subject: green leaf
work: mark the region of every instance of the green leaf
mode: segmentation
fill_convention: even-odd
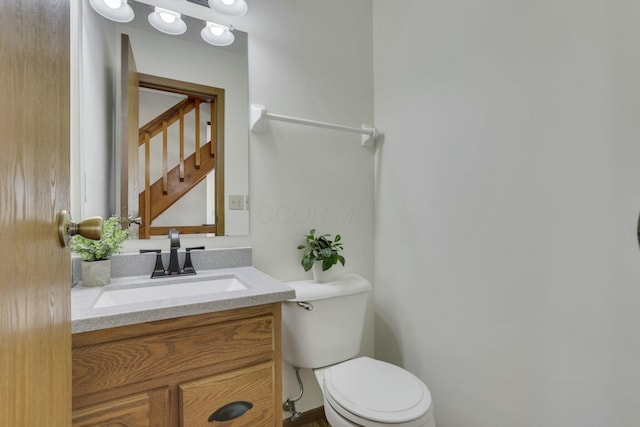
[[[327,258],[322,261],[322,270],[325,271],[329,269],[334,264],[330,258]]]
[[[337,242],[341,240],[341,236],[338,234],[337,233],[335,240],[335,242]]]
[[[316,259],[314,256],[306,256],[308,257],[303,257],[301,263],[305,271],[309,271],[312,267]]]
[[[317,242],[319,247],[323,249],[325,248],[329,248],[330,246],[330,242],[324,237],[320,237]]]
[[[344,256],[341,256],[341,254],[338,258],[339,261],[342,265],[343,267],[345,264],[345,260]]]
[[[328,258],[332,256],[333,250],[330,248],[325,248],[320,251],[320,258]]]
[[[332,264],[336,264],[338,261],[339,257],[338,253],[334,251],[331,256],[331,260]]]

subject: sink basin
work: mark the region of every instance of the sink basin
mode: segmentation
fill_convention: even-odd
[[[200,280],[179,283],[159,284],[150,283],[139,287],[109,290],[103,292],[93,307],[95,308],[116,306],[126,304],[152,302],[167,299],[180,298],[213,294],[243,290],[247,289],[246,285],[233,275],[226,275],[212,278],[204,278]]]

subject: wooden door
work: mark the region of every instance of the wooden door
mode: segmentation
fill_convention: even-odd
[[[0,276],[0,424],[6,426],[69,426],[71,416],[70,252],[59,245],[57,233],[57,212],[69,208],[69,89],[69,2],[49,0],[0,1],[0,258],[2,265]]]
[[[122,33],[121,38],[121,131],[121,216],[124,219],[139,217],[138,196],[139,198],[138,178],[139,102],[139,80],[133,53],[128,35]],[[133,235],[137,236],[137,227],[130,230]]]

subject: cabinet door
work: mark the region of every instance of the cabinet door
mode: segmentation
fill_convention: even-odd
[[[179,392],[182,427],[239,427],[243,426],[250,427],[266,426],[270,427],[274,426],[274,372],[274,362],[270,361],[261,364],[182,384],[179,387]],[[227,418],[227,421],[210,420],[216,412],[223,414],[217,418]]]
[[[94,405],[84,408],[74,410],[72,414],[72,427],[79,427],[155,427],[164,425],[164,393],[154,392],[156,393],[143,393]]]

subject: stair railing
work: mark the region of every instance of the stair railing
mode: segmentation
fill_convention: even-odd
[[[144,145],[144,189],[140,194],[140,210],[142,219],[139,231],[139,238],[147,239],[152,235],[159,235],[166,234],[167,227],[152,227],[152,221],[172,205],[205,178],[208,173],[216,167],[216,107],[215,99],[210,102],[211,120],[211,141],[201,146],[200,118],[202,102],[208,102],[196,98],[188,97],[157,116],[139,129],[139,145]],[[162,177],[152,184],[151,180],[151,139],[162,132]],[[185,160],[185,115],[195,109],[195,118],[194,153]],[[176,123],[179,127],[179,161],[177,165],[169,171],[169,128]],[[216,233],[216,225],[205,224],[200,226],[174,227],[183,233]]]

